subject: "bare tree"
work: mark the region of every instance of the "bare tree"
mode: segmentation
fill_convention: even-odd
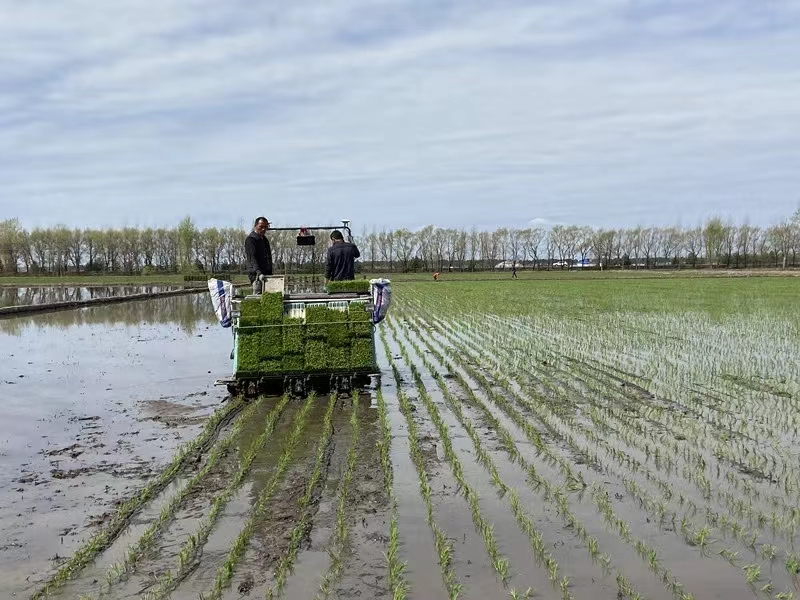
[[[395,249],[394,251],[395,241],[395,232],[383,230],[379,235],[379,246],[381,250],[381,255],[384,262],[388,265],[389,271],[393,271],[393,264]]]
[[[615,248],[615,240],[617,237],[617,232],[613,229],[601,229],[594,233],[592,237],[592,250],[601,268],[607,268],[611,266]]]
[[[579,227],[577,234],[577,242],[576,249],[580,259],[581,263],[585,263],[592,249],[593,244],[594,230],[590,227]]]
[[[513,265],[516,265],[522,255],[524,247],[524,236],[522,230],[514,229],[510,229],[508,233],[508,247],[511,260]]]
[[[13,273],[18,273],[18,265],[21,255],[21,243],[23,235],[21,227],[17,219],[7,219],[0,222],[0,272]]]
[[[689,255],[688,259],[692,262],[692,267],[695,268],[703,250],[704,242],[703,228],[699,227],[686,230],[684,238],[685,242],[685,247]]]
[[[669,227],[662,231],[661,242],[661,247],[663,255],[665,261],[670,261],[674,263],[678,262],[677,260],[683,249],[684,243],[684,239],[683,232],[677,227]]]
[[[660,236],[660,230],[656,228],[651,227],[642,229],[640,231],[641,250],[645,259],[645,268],[649,269],[651,265],[650,263],[651,259],[657,256],[659,252],[659,246],[661,241]]]
[[[476,267],[476,262],[479,255],[481,245],[479,232],[473,227],[471,230],[467,239],[467,248],[466,252],[469,256],[469,261],[470,265],[469,270],[474,271]]]
[[[534,269],[536,269],[539,258],[539,251],[547,233],[543,228],[533,228],[524,230],[522,238],[523,248],[524,255],[530,258],[533,263]]]
[[[407,272],[409,268],[409,263],[417,246],[417,238],[414,233],[406,229],[401,229],[394,232],[394,236],[396,241],[397,255],[398,259],[402,266],[403,272]]]

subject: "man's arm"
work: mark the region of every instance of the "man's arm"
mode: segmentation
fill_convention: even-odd
[[[360,252],[357,246],[355,244],[353,245],[354,255],[353,253],[354,258],[359,258],[360,256]]]
[[[255,268],[257,275],[258,273],[258,267],[257,263],[255,259],[255,243],[252,237],[248,236],[245,241],[245,248],[246,256],[248,263],[248,270]]]
[[[328,281],[331,279],[333,270],[332,265],[332,256],[333,246],[328,248],[327,254],[326,267],[326,271],[325,277]]]

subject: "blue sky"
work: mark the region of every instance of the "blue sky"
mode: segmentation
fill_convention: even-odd
[[[352,0],[296,0],[292,2],[165,0],[154,2],[82,0],[0,0],[0,218],[18,217],[26,227],[64,223],[71,226],[172,225],[189,213],[199,225],[236,225],[264,212],[277,226],[351,218],[355,226],[525,226],[531,222],[606,226],[694,224],[714,214],[765,226],[793,213],[800,199],[800,0],[652,1],[613,0],[520,2]]]

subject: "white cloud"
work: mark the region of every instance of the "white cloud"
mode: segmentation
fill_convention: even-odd
[[[0,54],[14,59],[0,62],[0,214],[20,217],[27,224],[173,223],[188,212],[220,225],[267,210],[275,223],[350,216],[358,230],[362,224],[483,226],[525,224],[531,214],[546,214],[549,222],[606,224],[693,222],[710,213],[763,222],[795,210],[800,153],[800,43],[797,2],[758,6],[738,0],[719,5],[623,1],[516,3],[418,3],[306,0],[287,9],[268,5],[170,0],[147,6],[125,0],[108,5],[91,0],[0,2]]]

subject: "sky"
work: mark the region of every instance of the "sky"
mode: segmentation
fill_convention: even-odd
[[[694,225],[713,215],[764,226],[793,214],[800,200],[800,0],[653,1],[297,0],[290,2],[167,0],[146,3],[130,0],[0,0],[0,219],[17,218],[27,227],[61,224],[90,227],[174,225],[187,214],[200,226],[238,226],[263,213],[277,226],[316,225],[351,219],[353,228],[442,226],[487,228],[561,223],[605,227],[647,225]]]

